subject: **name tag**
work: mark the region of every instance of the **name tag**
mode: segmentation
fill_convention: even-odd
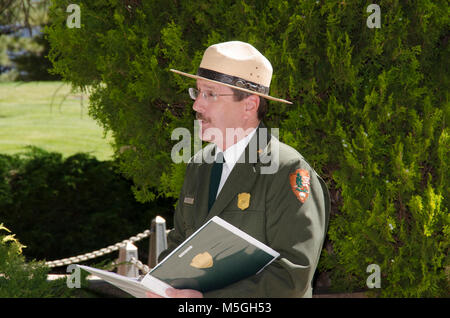
[[[184,199],[184,203],[187,204],[192,204],[190,205],[194,204],[194,198],[192,197],[185,197]]]

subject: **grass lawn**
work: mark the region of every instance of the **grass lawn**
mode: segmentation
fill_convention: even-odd
[[[113,151],[110,145],[111,136],[103,137],[103,130],[93,119],[88,116],[88,96],[81,97],[81,93],[74,94],[70,92],[70,86],[59,82],[31,82],[27,83],[15,82],[0,83],[0,153],[12,154],[24,151],[24,147],[28,145],[36,146],[52,152],[60,152],[66,157],[79,152],[89,153],[100,160],[108,160],[112,158]]]

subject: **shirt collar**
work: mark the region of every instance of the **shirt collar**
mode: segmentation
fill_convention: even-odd
[[[218,152],[223,152],[225,160],[225,163],[229,169],[231,171],[234,166],[241,156],[248,144],[251,139],[255,133],[257,128],[255,127],[248,135],[235,144],[229,147],[224,151],[222,151],[217,145],[217,152],[216,150],[215,160]]]

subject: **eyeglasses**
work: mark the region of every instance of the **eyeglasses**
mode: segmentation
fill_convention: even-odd
[[[188,91],[191,98],[191,99],[196,100],[200,95],[203,99],[211,101],[216,101],[218,96],[232,96],[235,94],[217,94],[212,91],[200,91],[194,88],[189,88]]]

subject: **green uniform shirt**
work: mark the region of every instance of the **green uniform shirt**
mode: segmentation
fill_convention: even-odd
[[[192,158],[188,164],[182,189],[174,217],[174,228],[168,235],[168,249],[160,255],[160,260],[181,243],[208,220],[217,215],[280,253],[280,257],[258,274],[223,288],[205,293],[205,297],[237,298],[242,297],[312,297],[311,283],[320,255],[327,228],[330,209],[330,201],[328,191],[324,182],[296,150],[282,143],[276,138],[267,134],[264,139],[260,137],[265,127],[260,125],[241,158],[235,165],[211,209],[208,214],[208,201],[209,181],[212,165],[202,160],[203,153],[214,151],[215,145],[209,144]],[[239,193],[250,193],[250,202],[249,207],[243,210],[239,207],[238,199]],[[256,155],[251,153],[254,144],[258,145]],[[265,173],[270,169],[277,173]]]

